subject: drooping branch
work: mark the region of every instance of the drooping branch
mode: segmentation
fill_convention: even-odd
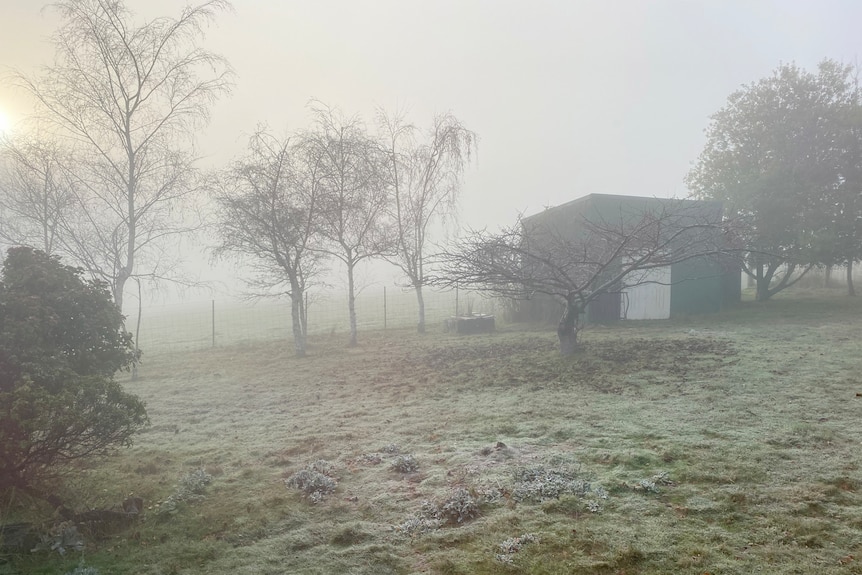
[[[378,119],[382,132],[382,149],[386,159],[386,170],[392,197],[390,215],[394,223],[395,248],[386,258],[402,271],[406,279],[405,284],[416,291],[419,305],[419,332],[425,331],[423,288],[426,284],[427,260],[426,248],[431,226],[455,218],[457,200],[463,181],[464,172],[476,151],[477,135],[466,128],[451,113],[436,116],[425,140],[421,140],[417,129],[400,118],[380,112]]]

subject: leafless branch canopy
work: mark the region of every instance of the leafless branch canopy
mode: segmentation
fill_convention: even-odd
[[[137,264],[161,276],[175,266],[161,262],[177,250],[166,241],[200,226],[191,207],[190,199],[199,190],[193,152],[195,133],[208,121],[210,105],[231,88],[232,70],[223,58],[198,46],[205,25],[220,11],[231,6],[224,0],[214,0],[184,8],[177,18],[158,18],[135,27],[132,15],[120,0],[63,0],[51,5],[65,21],[52,38],[56,49],[55,62],[36,79],[20,75],[17,81],[34,95],[41,107],[43,124],[54,127],[56,133],[74,153],[73,160],[64,164],[64,176],[74,185],[75,209],[70,213],[65,236],[66,250],[88,271],[111,285],[115,301],[122,307],[124,285],[129,278],[142,276]]]
[[[323,254],[314,249],[320,218],[320,202],[323,174],[320,158],[300,141],[276,137],[261,129],[250,138],[247,155],[233,164],[221,177],[217,187],[217,195],[220,243],[215,250],[217,257],[233,256],[250,266],[257,274],[251,285],[261,293],[291,293],[295,290],[304,291],[308,281],[318,273]]]
[[[387,216],[389,193],[385,176],[386,162],[377,141],[368,134],[360,118],[344,116],[337,110],[316,101],[311,106],[314,125],[300,137],[309,155],[314,156],[321,169],[320,233],[326,241],[321,246],[322,250],[343,262],[350,269],[363,260],[392,252],[392,236]]]
[[[457,200],[465,170],[476,150],[477,135],[466,128],[451,114],[437,115],[424,139],[416,126],[408,124],[399,116],[388,116],[380,111],[378,118],[385,144],[387,176],[392,192],[391,215],[395,228],[396,253],[388,258],[402,270],[412,287],[420,287],[425,284],[425,254],[430,226],[436,221],[444,221],[455,217]]]
[[[557,297],[563,301],[578,304],[581,308],[601,294],[619,290],[623,282],[628,286],[654,282],[646,271],[701,257],[725,257],[734,251],[731,223],[721,219],[721,208],[704,210],[697,202],[670,200],[657,203],[651,209],[620,211],[612,217],[582,213],[574,219],[565,219],[549,212],[520,220],[497,233],[474,231],[434,258],[442,271],[432,280],[435,285],[468,287],[520,299],[539,293]]]
[[[67,178],[62,166],[68,163],[67,154],[55,141],[25,135],[14,138],[4,137],[0,143],[0,167],[3,171],[0,180],[0,240],[11,245],[25,245],[38,248],[49,254],[53,254],[62,247],[62,231],[65,218],[74,204],[74,193],[71,181]]]

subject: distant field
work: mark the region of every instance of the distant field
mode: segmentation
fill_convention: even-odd
[[[790,292],[764,304],[749,302],[726,314],[591,328],[584,333],[584,348],[573,358],[558,357],[553,328],[506,328],[490,335],[460,337],[435,330],[422,338],[409,328],[366,331],[358,348],[347,349],[339,332],[312,336],[311,357],[296,360],[284,341],[266,341],[152,356],[128,387],[145,398],[153,424],[130,449],[77,470],[65,495],[80,507],[109,505],[133,493],[144,498],[146,513],[133,527],[88,542],[85,553],[31,555],[0,565],[0,573],[64,574],[83,561],[104,575],[229,574],[655,574],[862,574],[862,376],[862,303],[832,290]],[[202,469],[213,477],[199,497],[174,505],[180,480]],[[12,517],[37,516],[39,508],[21,499],[6,507]]]
[[[276,300],[261,300],[254,302],[241,302],[225,300],[207,300],[151,307],[143,309],[139,341],[139,345],[146,355],[256,342],[292,339],[290,301],[287,297]],[[418,304],[414,292],[392,287],[385,292],[361,293],[356,300],[358,330],[362,332],[416,326],[418,322]],[[496,310],[496,302],[480,294],[454,290],[442,292],[429,290],[425,291],[426,321],[429,330],[442,329],[444,319],[454,315],[457,308],[461,314],[468,311],[492,313]],[[349,330],[346,294],[311,294],[309,299],[308,328],[310,335],[328,335],[346,334]],[[137,314],[132,312],[127,321],[130,330],[135,329]]]

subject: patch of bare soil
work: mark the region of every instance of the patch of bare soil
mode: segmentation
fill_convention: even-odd
[[[482,385],[510,385],[559,383],[566,384],[576,383],[602,389],[608,381],[619,382],[627,376],[648,374],[659,379],[685,380],[707,376],[733,362],[737,352],[730,340],[711,338],[690,338],[662,339],[632,338],[613,340],[586,341],[576,354],[570,357],[560,357],[552,339],[528,337],[523,339],[483,343],[479,345],[452,346],[412,351],[403,359],[419,371],[436,373],[442,379],[478,383]]]

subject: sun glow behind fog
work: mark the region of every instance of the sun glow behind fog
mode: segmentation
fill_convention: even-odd
[[[11,118],[8,113],[6,113],[1,104],[0,106],[0,136],[7,135],[11,135],[12,127],[12,122]]]

